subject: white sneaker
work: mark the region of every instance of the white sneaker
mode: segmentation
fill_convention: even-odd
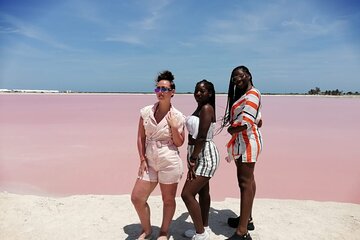
[[[205,230],[204,233],[200,234],[195,234],[192,238],[192,240],[210,240],[210,236],[209,232]]]
[[[195,234],[196,236],[196,231],[194,229],[190,229],[184,232],[184,236],[188,238],[192,238]],[[210,237],[211,230],[209,226],[205,226],[204,228],[206,232],[207,231]]]

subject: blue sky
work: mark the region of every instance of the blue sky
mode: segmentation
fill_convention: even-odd
[[[326,90],[360,91],[360,1],[338,0],[270,0],[266,1],[254,0],[108,0],[101,1],[91,0],[61,1],[55,0],[0,0],[0,88],[15,89],[51,89],[81,91],[101,91],[136,92],[151,91],[154,86],[154,80],[158,72],[167,69],[174,73],[178,92],[192,92],[196,82],[205,79],[212,81],[218,92],[226,92],[231,70],[238,65],[247,65],[252,73],[255,86],[265,93],[302,93],[316,87]]]

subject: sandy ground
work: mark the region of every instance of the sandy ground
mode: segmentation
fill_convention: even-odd
[[[20,195],[3,192],[0,195],[0,239],[5,240],[86,240],[96,240],[135,239],[141,231],[137,215],[130,201],[130,195],[75,195],[67,197],[50,197],[27,195]],[[360,233],[360,204],[328,202],[289,200],[255,199],[254,210],[255,231],[251,232],[253,239],[314,239],[319,240],[324,239],[359,239]],[[227,198],[222,202],[212,202],[209,224],[212,230],[211,239],[225,239],[233,234],[234,230],[226,225],[227,218],[235,216],[239,209],[239,199]],[[186,230],[192,228],[191,220],[181,199],[177,198],[177,208],[171,228],[170,239],[187,239],[181,234]],[[161,223],[162,205],[160,196],[152,196],[149,201],[152,211],[153,239],[155,239]]]

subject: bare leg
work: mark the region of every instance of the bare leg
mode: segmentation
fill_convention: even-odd
[[[200,206],[195,197],[202,189],[203,187],[208,185],[210,178],[199,176],[196,177],[196,178],[190,181],[186,181],[183,189],[182,192],[181,196],[186,206],[193,221],[195,229],[197,233],[203,233],[204,231],[204,225],[203,221],[202,212],[209,208],[208,206]],[[210,198],[206,199],[206,197],[201,201],[201,203],[203,202],[207,205]],[[206,189],[209,190],[207,186],[202,193],[203,197],[210,193],[205,193]]]
[[[201,210],[201,214],[202,218],[203,226],[208,226],[209,213],[211,200],[210,193],[209,180],[200,191],[199,194],[199,202]]]
[[[253,200],[255,198],[256,190],[256,186],[255,177],[253,177],[252,185],[253,193]],[[253,204],[251,206],[250,213],[250,217],[252,220],[252,212]]]
[[[176,206],[175,198],[178,184],[174,183],[175,184],[160,184],[161,194],[162,194],[163,206],[163,218],[159,236],[167,236],[168,234],[170,225],[175,212]]]
[[[137,179],[131,195],[131,200],[136,210],[139,217],[142,228],[142,235],[144,235],[144,237],[148,235],[152,232],[150,220],[150,210],[149,206],[147,202],[149,196],[156,186],[158,182],[152,182],[146,181],[139,179]]]
[[[253,196],[254,194],[253,198],[255,198],[256,190],[256,186],[255,177],[253,177],[252,187],[253,189]],[[237,176],[239,187],[240,189],[240,178],[239,180],[240,175],[238,173]],[[254,206],[251,206],[250,214],[250,218],[252,218],[252,207]],[[238,164],[236,163],[235,163],[236,165]],[[237,171],[239,171],[238,168]]]
[[[241,194],[240,213],[240,219],[239,224],[237,230],[237,234],[240,235],[247,233],[247,227],[248,221],[250,217],[254,198],[255,190],[253,189],[254,185],[254,171],[255,163],[243,163],[239,161],[237,163],[237,171],[240,189]]]

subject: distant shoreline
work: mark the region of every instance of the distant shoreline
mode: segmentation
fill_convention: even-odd
[[[139,93],[133,92],[0,92],[0,95],[73,95],[71,96],[78,95],[100,95],[104,96],[109,95],[152,95],[155,93],[151,92],[137,92]],[[263,96],[267,96],[282,97],[286,96],[299,97],[317,97],[338,98],[360,98],[360,95],[318,95],[302,94],[276,93],[262,93]],[[175,94],[180,95],[194,95],[191,93],[178,93],[178,92]],[[225,96],[228,94],[226,93],[217,93],[218,96]]]

